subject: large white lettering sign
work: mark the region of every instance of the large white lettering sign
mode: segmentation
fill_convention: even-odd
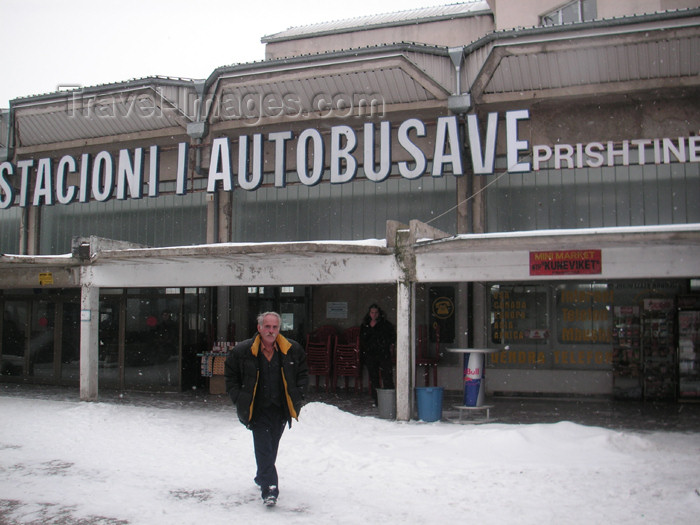
[[[466,173],[465,164],[470,161],[472,174],[493,175],[497,148],[499,114],[493,112],[487,116],[485,127],[480,124],[476,115],[468,115],[465,122],[466,136],[461,138],[457,116],[439,117],[434,127],[429,128],[423,121],[413,118],[395,125],[389,122],[365,123],[362,129],[362,145],[356,129],[346,125],[331,126],[330,139],[326,142],[318,128],[303,129],[296,137],[291,130],[238,136],[237,164],[232,163],[232,145],[229,136],[212,139],[207,185],[207,192],[232,191],[237,187],[250,192],[262,186],[265,152],[274,159],[274,186],[282,189],[287,183],[287,145],[295,153],[296,176],[302,185],[314,186],[326,178],[332,184],[349,183],[357,176],[361,165],[368,180],[382,183],[390,174],[393,163],[392,138],[393,131],[401,154],[396,166],[401,178],[415,179],[425,175],[428,162],[432,158],[431,177],[441,177],[446,172],[458,177]],[[148,187],[147,197],[157,197],[160,177],[159,146],[150,146],[146,165],[144,148],[123,149],[116,155],[104,150],[95,155],[83,154],[78,158],[68,155],[56,160],[49,158],[17,160],[16,165],[6,161],[0,164],[0,210],[17,204],[22,207],[96,201],[139,199],[144,196],[144,184]],[[629,165],[631,151],[635,152],[638,164],[700,161],[700,137],[625,140],[621,144],[593,142],[586,144],[531,145],[519,135],[519,122],[530,118],[528,109],[505,112],[505,129],[507,171],[513,173],[535,171],[553,166],[557,169]],[[179,143],[176,170],[176,194],[186,195],[189,151],[189,143]],[[428,153],[418,145],[422,142],[434,145]],[[464,158],[461,144],[468,146],[469,158]],[[76,184],[68,184],[69,175],[73,175]]]

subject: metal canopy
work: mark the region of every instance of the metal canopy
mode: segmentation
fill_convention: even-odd
[[[348,109],[375,115],[407,105],[414,109],[445,107],[450,85],[454,83],[454,72],[446,48],[413,44],[392,44],[357,50],[349,50],[314,56],[224,67],[216,70],[205,83],[179,79],[153,78],[13,100],[16,153],[23,154],[75,147],[84,148],[86,144],[111,143],[186,134],[189,122],[202,121],[227,127],[249,126],[251,121],[260,126],[262,119],[275,114],[274,104],[291,96],[295,101],[282,116],[301,122],[328,117],[331,106],[344,112]],[[270,100],[273,106],[265,106],[268,113],[259,113]],[[207,90],[200,94],[198,87]]]
[[[447,100],[455,84],[455,72],[446,47],[401,43],[224,67],[215,70],[207,81],[155,77],[13,100],[15,150],[17,154],[84,146],[86,141],[111,143],[186,134],[187,124],[201,118],[224,127],[250,126],[245,104],[263,105],[267,96],[278,102],[291,93],[298,102],[281,117],[302,120],[327,117],[328,101],[371,111],[367,104],[381,104],[382,110],[447,109]],[[557,97],[591,95],[675,87],[700,87],[700,8],[688,11],[590,22],[561,26],[494,32],[465,47],[461,86],[470,92],[474,105]],[[202,105],[198,88],[205,88],[203,115],[197,112]],[[256,118],[255,125],[264,123]]]
[[[454,74],[446,49],[409,45],[392,45],[368,49],[353,53],[352,50],[313,57],[305,57],[301,60],[264,63],[253,69],[234,67],[222,72],[208,95],[214,103],[210,105],[208,119],[210,124],[227,123],[234,125],[260,124],[262,120],[286,119],[301,120],[352,115],[366,116],[372,112],[381,116],[388,110],[404,104],[445,107]]]
[[[74,91],[12,101],[15,114],[16,144],[19,154],[24,149],[34,146],[51,145],[62,147],[71,141],[134,135],[140,133],[176,128],[183,133],[193,113],[191,107],[194,100],[194,85],[192,81],[179,80],[168,82],[163,79],[145,79],[120,84]]]
[[[656,89],[661,87],[700,86],[700,10],[694,10],[685,17],[655,20],[648,17],[577,24],[567,27],[542,28],[490,35],[480,46],[475,45],[465,48],[464,80],[470,88],[473,101],[478,104],[505,102],[566,96],[579,96]]]
[[[618,228],[520,232],[512,233],[463,235],[446,239],[421,243],[414,247],[416,262],[416,278],[417,282],[567,280],[594,279],[608,280],[617,279],[692,278],[698,275],[700,256],[700,224],[689,224],[655,227],[622,227]],[[591,250],[602,249],[602,273],[593,275],[572,275],[530,276],[530,251],[543,251]]]
[[[97,249],[87,258],[64,256],[56,257],[3,256],[0,260],[0,281],[6,289],[27,285],[26,279],[38,278],[39,272],[52,271],[56,276],[56,286],[136,287],[252,286],[271,285],[326,285],[413,282],[461,282],[546,280],[551,277],[529,275],[529,255],[531,251],[548,251],[602,249],[602,274],[582,276],[588,279],[697,278],[700,255],[700,224],[666,226],[524,232],[461,235],[437,240],[415,242],[397,254],[393,248],[378,241],[226,244],[160,248]],[[551,276],[556,280],[581,279],[581,275]],[[425,238],[413,224],[413,238]],[[24,281],[12,282],[24,274]]]
[[[82,269],[81,284],[102,287],[164,287],[219,286],[301,285],[327,284],[393,283],[397,280],[399,269],[391,249],[375,245],[331,243],[262,243],[258,244],[229,244],[166,248],[98,251]]]

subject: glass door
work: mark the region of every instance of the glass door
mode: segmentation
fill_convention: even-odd
[[[308,310],[310,303],[310,288],[301,286],[266,287],[248,287],[248,310],[249,314],[248,329],[248,337],[252,337],[257,331],[257,314],[267,311],[277,311],[282,318],[281,334],[286,337],[297,341],[303,344],[305,334],[308,329],[307,322],[309,317]]]
[[[23,377],[27,368],[26,350],[29,332],[29,320],[30,302],[26,300],[4,299],[3,318],[2,347],[0,351],[1,363],[0,373],[7,377]]]
[[[677,369],[675,343],[674,300],[670,298],[644,299],[643,305],[642,322],[643,389],[644,400],[651,400],[674,399],[677,387],[676,376]]]
[[[29,344],[29,353],[27,362],[26,375],[51,380],[56,376],[55,365],[55,331],[56,303],[48,300],[33,301],[32,305],[30,339]]]
[[[75,384],[79,382],[79,358],[80,350],[79,337],[79,296],[76,290],[53,290],[40,293],[32,291],[16,291],[11,295],[6,295],[2,300],[2,344],[0,351],[2,358],[1,375],[7,377],[18,377],[30,379],[35,383],[46,384],[56,384],[60,383]]]
[[[99,306],[99,339],[98,382],[101,387],[116,388],[123,388],[123,332],[122,325],[124,317],[123,312],[124,291],[120,290],[102,290]]]
[[[127,290],[124,354],[124,387],[128,389],[141,388],[163,390],[180,389],[180,362],[182,304],[181,289],[174,289]]]
[[[678,347],[679,369],[679,399],[684,400],[700,400],[700,297],[679,297],[678,324]]]

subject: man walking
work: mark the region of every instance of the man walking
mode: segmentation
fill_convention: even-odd
[[[239,420],[252,431],[257,469],[255,481],[260,488],[264,504],[268,506],[275,505],[279,494],[278,474],[275,466],[280,438],[287,423],[291,429],[292,418],[298,419],[305,388],[308,382],[308,372],[305,353],[301,345],[280,335],[281,316],[275,312],[264,312],[257,317],[257,335],[236,345],[227,357],[225,364],[226,389],[237,410]]]

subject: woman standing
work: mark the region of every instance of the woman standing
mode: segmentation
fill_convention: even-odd
[[[372,304],[362,322],[360,336],[360,344],[365,364],[367,368],[371,385],[371,393],[375,406],[377,402],[377,388],[379,384],[380,372],[382,381],[383,389],[394,389],[393,372],[393,358],[391,349],[396,339],[395,327],[385,317],[384,313],[377,304]]]

